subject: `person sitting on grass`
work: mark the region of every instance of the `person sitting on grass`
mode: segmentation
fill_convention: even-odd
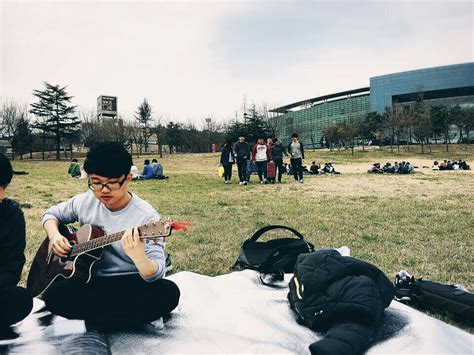
[[[439,164],[439,170],[447,170],[447,160],[445,160]]]
[[[439,163],[438,161],[434,161],[432,168],[432,170],[440,170]]]
[[[18,336],[11,330],[10,326],[22,320],[30,313],[33,303],[32,298],[26,289],[18,286],[25,261],[25,257],[24,253],[26,242],[25,219],[18,203],[15,201],[6,197],[6,189],[12,179],[13,172],[11,164],[7,157],[0,153],[0,261],[0,303],[1,307],[0,316],[0,339],[12,338]]]
[[[398,172],[400,174],[408,174],[409,172],[408,167],[406,165],[405,161],[402,161],[402,162],[399,167]]]
[[[51,313],[70,319],[83,319],[87,328],[102,331],[123,329],[137,329],[170,313],[178,304],[180,292],[176,284],[164,277],[166,272],[163,238],[159,238],[157,243],[145,243],[139,238],[137,226],[160,220],[160,215],[150,204],[128,190],[132,177],[131,173],[132,157],[123,146],[116,142],[104,142],[96,145],[88,152],[84,167],[88,175],[88,190],[48,209],[42,217],[43,227],[50,241],[51,252],[64,259],[73,248],[67,238],[60,233],[58,225],[78,222],[81,226],[87,224],[99,226],[109,234],[126,230],[121,240],[104,247],[102,257],[94,264],[91,280],[85,284],[73,278],[55,280],[42,295],[47,308]]]
[[[383,173],[383,171],[380,167],[380,163],[374,163],[371,168],[366,172],[371,173]]]
[[[78,164],[78,160],[74,158],[73,160],[72,158],[70,165],[68,169],[68,174],[70,177],[77,178],[81,177],[80,165]]]
[[[154,178],[159,179],[168,179],[169,177],[164,175],[164,170],[162,165],[158,163],[157,159],[152,159],[153,166]]]
[[[383,173],[390,173],[388,174],[394,173],[394,169],[392,165],[391,167],[391,163],[387,162],[382,169],[383,171]]]
[[[144,180],[153,179],[155,176],[155,174],[152,167],[150,166],[150,162],[147,158],[144,162],[144,168],[142,173],[140,176],[141,179],[146,179]]]
[[[415,169],[413,165],[412,165],[408,162],[406,162],[406,166],[408,173],[409,174],[413,174],[415,173]]]
[[[470,166],[463,160],[460,160],[459,163],[459,168],[463,170],[470,170]]]
[[[314,161],[313,161],[311,166],[310,167],[310,173],[315,175],[319,174],[319,172],[320,166]]]
[[[394,173],[398,173],[399,167],[399,166],[398,162],[395,162],[393,167]]]

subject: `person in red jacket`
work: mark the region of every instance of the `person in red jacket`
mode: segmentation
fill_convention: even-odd
[[[267,184],[267,162],[272,160],[270,150],[265,143],[263,138],[259,138],[256,144],[254,145],[252,153],[252,160],[256,163],[258,171],[259,179],[262,184]]]

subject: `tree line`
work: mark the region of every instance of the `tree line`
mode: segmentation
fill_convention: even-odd
[[[83,147],[89,148],[102,141],[116,141],[121,143],[133,153],[148,153],[152,145],[156,145],[161,157],[165,148],[169,153],[180,152],[208,152],[211,148],[211,143],[219,143],[224,141],[224,127],[207,118],[205,126],[199,128],[193,123],[186,124],[172,121],[164,123],[160,116],[154,117],[153,109],[146,97],[138,106],[132,117],[128,118],[118,117],[114,118],[98,117],[94,110],[86,111],[79,111],[76,105],[71,104],[73,97],[68,94],[65,86],[53,85],[45,82],[43,90],[34,90],[33,94],[36,100],[28,106],[5,100],[1,103],[0,112],[0,138],[10,141],[12,152],[12,158],[19,156],[22,160],[24,155],[29,153],[29,157],[33,158],[33,152],[40,152],[43,160],[50,158],[52,154],[58,159],[63,155],[70,158],[74,150]]]
[[[322,146],[330,149],[351,147],[353,153],[355,145],[362,145],[363,150],[366,144],[383,145],[389,145],[392,153],[396,145],[398,152],[403,144],[408,151],[411,144],[420,144],[423,154],[427,145],[430,150],[432,143],[437,144],[441,143],[446,144],[446,151],[449,151],[449,143],[470,143],[469,132],[474,130],[474,107],[449,106],[442,105],[430,106],[424,103],[422,99],[418,99],[412,104],[403,105],[398,103],[386,108],[383,114],[371,112],[361,121],[354,121],[350,119],[327,127],[323,131]],[[454,132],[457,132],[457,142],[452,142]]]
[[[274,119],[269,112],[268,105],[264,104],[257,108],[255,103],[248,108],[244,107],[243,119],[236,119],[226,124],[218,124],[208,117],[199,127],[194,123],[164,122],[160,116],[153,112],[153,108],[146,98],[138,106],[132,117],[124,118],[120,116],[115,118],[98,117],[95,110],[81,111],[71,103],[73,97],[67,93],[65,86],[53,85],[45,82],[43,90],[33,90],[36,101],[27,106],[18,104],[12,101],[3,101],[0,108],[0,138],[10,140],[13,157],[28,154],[32,158],[34,152],[41,152],[42,160],[50,158],[53,153],[56,159],[60,159],[62,152],[65,157],[72,157],[73,151],[85,147],[91,147],[102,141],[116,141],[122,143],[133,154],[147,153],[155,145],[161,157],[165,149],[170,154],[176,152],[191,153],[210,152],[212,142],[218,146],[225,142],[236,142],[239,136],[244,135],[249,143],[256,142],[258,138],[275,137],[282,128],[282,120]],[[425,104],[421,90],[415,102],[409,105],[395,104],[387,108],[383,114],[371,112],[361,121],[349,117],[346,121],[329,126],[324,129],[320,145],[330,149],[349,147],[354,151],[354,146],[361,145],[364,149],[367,144],[382,145],[390,145],[392,152],[396,145],[398,151],[403,144],[410,150],[410,144],[420,144],[424,153],[425,146],[434,143],[445,143],[447,151],[453,137],[453,127],[457,133],[457,143],[465,142],[469,143],[469,132],[474,130],[474,107],[446,106],[430,106]]]

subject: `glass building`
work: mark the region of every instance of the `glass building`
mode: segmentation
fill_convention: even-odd
[[[356,122],[364,119],[369,112],[383,113],[386,108],[398,103],[403,104],[414,102],[421,94],[425,103],[429,105],[474,105],[474,63],[465,63],[403,72],[378,76],[370,78],[370,87],[351,90],[301,101],[270,110],[280,115],[273,117],[277,135],[285,143],[289,143],[292,132],[297,132],[302,142],[307,146],[320,148],[324,129],[325,128],[336,123],[347,122]]]

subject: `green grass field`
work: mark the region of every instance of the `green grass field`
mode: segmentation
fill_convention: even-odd
[[[257,185],[258,177],[254,176],[248,187],[238,186],[235,168],[232,185],[227,185],[216,175],[219,154],[166,155],[162,161],[170,180],[142,181],[131,183],[131,190],[152,204],[163,217],[192,222],[188,235],[176,232],[168,241],[167,250],[173,256],[174,272],[185,270],[211,275],[226,274],[238,255],[239,247],[256,229],[269,224],[283,224],[296,228],[317,247],[330,247],[349,246],[353,256],[373,263],[379,267],[392,279],[398,270],[405,269],[416,276],[445,283],[460,283],[474,290],[473,245],[474,178],[473,171],[432,172],[430,168],[434,159],[464,159],[473,165],[474,146],[451,146],[448,154],[443,146],[433,146],[431,154],[422,154],[413,146],[409,152],[402,149],[391,154],[389,149],[358,150],[353,157],[350,151],[308,151],[305,163],[331,161],[342,174],[333,176],[308,176],[303,184],[294,183],[292,177],[286,175],[282,185]],[[87,189],[86,181],[67,178],[68,161],[17,161],[13,162],[14,170],[29,170],[29,175],[15,177],[7,193],[23,205],[27,221],[27,261],[22,279],[23,284],[33,256],[44,237],[40,221],[43,211],[49,207]],[[391,162],[406,160],[419,167],[416,175],[373,175],[365,173],[372,161]],[[134,159],[136,166],[142,167],[143,157]]]

